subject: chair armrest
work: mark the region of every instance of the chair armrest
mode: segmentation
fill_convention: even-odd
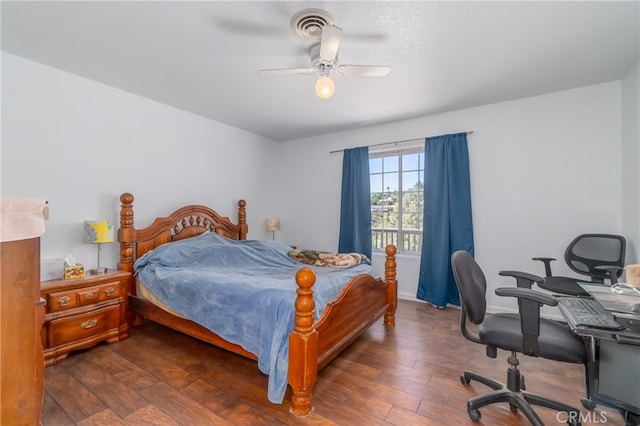
[[[610,265],[603,265],[599,266],[595,266],[594,269],[608,271],[610,276],[611,284],[612,285],[617,283],[618,274],[620,271],[624,271],[624,268],[616,266]]]
[[[545,271],[546,276],[552,276],[551,267],[551,261],[555,261],[556,259],[555,258],[545,257],[535,257],[531,259],[541,261],[544,263]]]
[[[521,299],[533,301],[542,304],[552,306],[558,306],[558,301],[556,297],[534,290],[523,288],[511,288],[503,287],[495,289],[495,294],[499,296],[514,297]]]
[[[534,356],[538,356],[538,337],[540,333],[540,307],[543,305],[555,306],[559,303],[556,298],[550,295],[537,291],[525,288],[496,288],[495,293],[499,296],[509,296],[518,298],[519,311],[523,341],[523,353],[527,355]]]
[[[541,283],[545,280],[538,276],[524,272],[507,270],[508,271],[500,271],[498,275],[505,276],[510,276],[516,278],[517,287],[522,288],[526,288],[531,289],[533,282]]]

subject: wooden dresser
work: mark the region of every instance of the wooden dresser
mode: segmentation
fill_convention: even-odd
[[[0,425],[38,425],[44,397],[44,367],[42,345],[39,337],[44,317],[44,301],[40,297],[40,237],[29,237],[22,239],[15,239],[18,232],[14,232],[19,226],[19,220],[4,208],[10,203],[3,200],[2,213],[0,253],[1,262],[0,301]],[[9,233],[11,238],[6,238]]]
[[[109,270],[106,274],[88,275],[84,278],[63,280],[42,281],[40,290],[41,295],[46,301],[45,325],[42,329],[42,344],[44,348],[44,359],[47,366],[63,360],[72,350],[85,349],[103,341],[114,343],[129,336],[126,318],[126,308],[127,286],[132,275],[128,272]]]

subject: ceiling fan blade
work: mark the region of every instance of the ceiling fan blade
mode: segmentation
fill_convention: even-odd
[[[305,68],[301,67],[299,68],[272,69],[263,69],[258,71],[258,75],[263,76],[291,75],[296,74],[307,74],[312,73],[316,71],[316,69],[311,67],[307,67]]]
[[[322,27],[320,51],[320,57],[323,61],[327,62],[331,62],[335,61],[340,43],[342,35],[342,29],[336,26],[328,26],[326,25]]]
[[[359,65],[340,65],[335,68],[336,73],[346,76],[365,77],[386,77],[390,73],[391,69],[389,66],[381,66]]]

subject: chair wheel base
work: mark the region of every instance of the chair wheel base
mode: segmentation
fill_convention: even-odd
[[[520,412],[528,419],[532,426],[544,426],[543,422],[534,410],[533,406],[540,406],[553,409],[562,412],[567,413],[567,424],[574,426],[580,426],[580,411],[563,403],[549,399],[540,395],[534,394],[526,391],[521,388],[521,383],[519,380],[520,374],[518,370],[514,371],[510,369],[508,372],[509,380],[509,386],[472,372],[466,371],[460,377],[461,382],[466,386],[472,381],[477,381],[491,388],[492,391],[474,397],[467,401],[467,411],[470,418],[473,422],[478,422],[481,417],[479,409],[490,404],[504,402],[508,403],[510,411],[514,413]],[[586,402],[592,402],[587,399]]]

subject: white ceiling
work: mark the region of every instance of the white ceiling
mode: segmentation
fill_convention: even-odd
[[[630,1],[509,2],[413,1],[311,1],[285,2],[263,1],[157,1],[80,1],[60,2],[2,1],[2,50],[279,141],[299,138],[503,101],[621,79],[639,58],[640,1]],[[331,99],[322,100],[312,93],[316,75],[258,77],[258,69],[309,66],[308,42],[296,36],[289,27],[291,17],[299,10],[312,7],[327,10],[343,30],[339,64],[391,65],[391,74],[385,78],[359,78],[333,75],[337,91]]]

